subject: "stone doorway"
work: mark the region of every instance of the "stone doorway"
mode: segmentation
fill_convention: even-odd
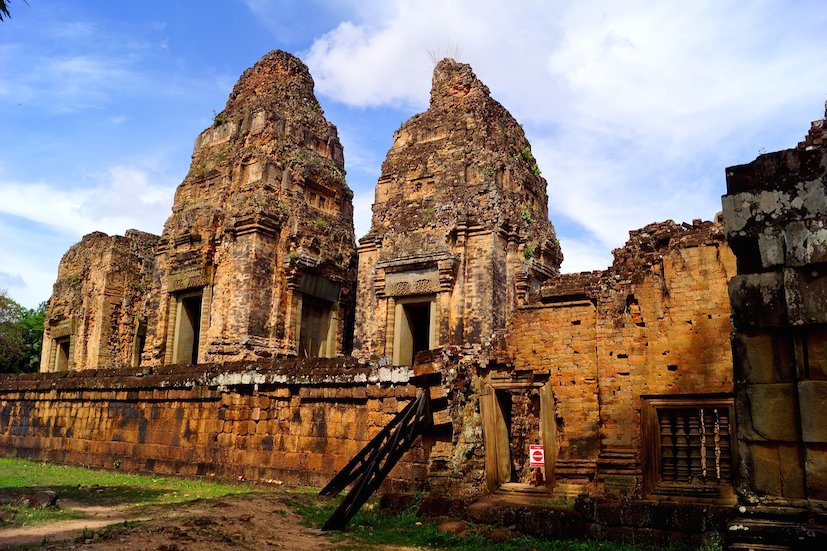
[[[500,491],[536,494],[547,494],[552,490],[556,455],[556,426],[554,422],[554,405],[550,387],[545,381],[498,378],[494,375],[482,381],[481,404],[486,451],[486,482],[490,491]],[[544,446],[543,467],[530,467],[530,448],[532,444]]]
[[[335,353],[335,332],[331,333],[332,326],[331,321],[333,309],[333,303],[306,295],[302,295],[299,346],[299,357],[332,357]]]
[[[55,348],[56,352],[54,366],[54,371],[58,372],[69,371],[71,336],[61,337],[62,338],[55,339]]]
[[[501,413],[504,426],[503,435],[507,436],[504,442],[507,446],[508,452],[508,461],[502,468],[502,485],[537,485],[539,480],[544,480],[544,476],[541,471],[542,478],[538,480],[537,469],[530,467],[530,445],[543,445],[540,427],[540,402],[538,389],[533,388],[525,389],[503,389],[495,391],[498,408]]]
[[[174,364],[197,364],[198,356],[201,325],[201,316],[203,293],[202,289],[178,297],[177,318],[176,331],[175,329]]]
[[[432,295],[426,297],[414,297],[398,300],[395,309],[395,322],[393,355],[394,365],[412,365],[417,353],[435,348],[435,299]]]

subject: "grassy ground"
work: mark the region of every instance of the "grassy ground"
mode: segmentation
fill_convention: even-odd
[[[689,547],[681,546],[658,548],[597,541],[546,540],[524,535],[505,543],[492,543],[486,536],[492,528],[470,525],[466,537],[437,532],[435,524],[423,521],[415,516],[416,506],[398,515],[387,515],[379,512],[377,501],[371,500],[349,523],[347,535],[337,534],[332,537],[340,539],[339,548],[356,550],[371,546],[379,547],[386,545],[465,551],[653,551],[657,550],[690,551]],[[327,520],[339,502],[335,500],[320,498],[297,497],[287,502],[304,520],[307,526],[318,528]]]
[[[68,509],[53,508],[43,509],[32,509],[10,505],[2,505],[0,508],[0,520],[0,527],[22,526],[82,518],[84,514]]]
[[[70,500],[91,505],[119,505],[128,504],[132,507],[155,505],[170,505],[202,499],[214,498],[253,491],[249,485],[233,485],[191,480],[130,474],[35,462],[10,458],[0,458],[0,493],[10,499],[44,489],[57,491],[60,500]],[[0,507],[0,518],[5,518],[2,526],[17,526],[77,518],[81,515],[69,509],[53,508],[38,510],[5,505]]]
[[[253,492],[251,485],[233,485],[192,480],[137,475],[0,458],[0,495],[8,498],[45,489],[56,490],[62,500],[72,500],[82,504],[130,507],[164,507],[193,501]],[[399,515],[387,515],[380,512],[377,501],[372,499],[351,521],[347,532],[330,534],[338,549],[352,550],[381,549],[386,546],[467,551],[647,551],[654,548],[593,541],[547,541],[523,535],[506,543],[492,543],[488,537],[491,527],[470,525],[464,537],[437,532],[436,525],[415,517],[416,505]],[[305,526],[319,528],[335,510],[340,500],[318,497],[316,489],[285,490],[278,499],[301,517]],[[77,513],[69,509],[30,510],[5,506],[0,508],[0,518],[12,519],[0,522],[0,526],[16,526],[77,518]],[[287,514],[283,511],[269,509],[269,514]],[[689,551],[687,547],[673,547],[673,551]],[[714,544],[706,549],[721,548]]]

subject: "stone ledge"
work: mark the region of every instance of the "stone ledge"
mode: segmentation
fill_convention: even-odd
[[[0,392],[13,392],[31,390],[47,391],[54,389],[106,389],[121,390],[189,388],[200,386],[221,388],[246,385],[359,386],[370,384],[407,384],[413,375],[412,368],[406,367],[380,366],[374,363],[365,363],[349,357],[326,359],[304,359],[288,358],[255,362],[240,362],[219,364],[180,365],[142,370],[134,368],[119,370],[90,370],[50,373],[8,374],[0,376]]]

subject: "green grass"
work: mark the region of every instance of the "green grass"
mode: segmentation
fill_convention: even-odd
[[[215,498],[254,491],[250,485],[232,485],[195,480],[131,474],[52,464],[9,458],[0,458],[0,495],[11,498],[45,489],[57,491],[59,500],[69,500],[96,505],[112,505],[127,504],[131,507],[155,505],[171,505],[202,499]],[[4,525],[27,525],[81,517],[78,513],[65,509],[53,509],[37,510],[3,505],[2,510],[14,513],[14,519]]]
[[[468,551],[651,551],[669,549],[676,551],[685,551],[690,548],[678,546],[669,548],[638,546],[601,541],[549,540],[524,535],[505,543],[492,543],[485,537],[492,527],[470,525],[465,537],[437,532],[436,525],[416,517],[416,505],[398,515],[389,515],[380,513],[377,500],[371,499],[349,523],[347,535],[331,533],[339,549],[363,549],[367,546],[379,547],[390,545],[406,546],[419,548]],[[289,506],[302,517],[304,526],[320,528],[335,510],[339,500],[307,495],[296,495],[286,500]]]
[[[11,505],[2,505],[0,508],[0,516],[8,517],[10,520],[0,522],[0,526],[5,527],[30,525],[76,519],[84,517],[82,513],[68,509],[53,508],[41,509],[32,509],[24,507],[18,507]]]

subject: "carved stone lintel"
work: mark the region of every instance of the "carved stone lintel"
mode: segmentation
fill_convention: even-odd
[[[425,270],[413,270],[406,272],[401,272],[386,274],[385,281],[384,296],[391,297],[430,294],[440,292],[439,272],[434,269],[427,269]]]
[[[76,324],[74,319],[69,319],[60,322],[53,328],[49,331],[49,335],[52,339],[56,339],[68,336],[74,334],[75,330]]]
[[[168,279],[167,288],[169,292],[176,292],[194,288],[203,287],[210,284],[210,275],[206,267],[195,267],[182,270],[169,275]]]

